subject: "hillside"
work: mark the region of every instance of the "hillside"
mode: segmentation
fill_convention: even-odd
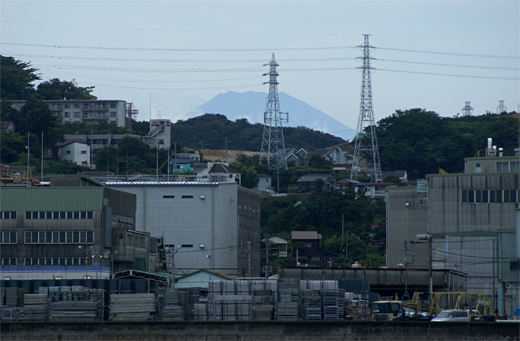
[[[253,124],[259,123],[263,124],[267,93],[250,91],[242,93],[227,91],[229,92],[219,94],[202,105],[194,109],[188,113],[189,118],[203,115],[206,113],[217,113],[226,116],[229,120],[234,121],[244,118]],[[279,93],[280,111],[288,113],[289,121],[283,126],[290,127],[305,127],[337,136],[345,140],[353,140],[356,131],[301,100],[282,92]],[[354,121],[349,124],[356,127],[356,122]]]
[[[225,149],[225,141],[227,137],[227,149],[236,150],[260,151],[264,127],[260,124],[251,124],[245,119],[239,119],[233,122],[227,119],[224,115],[216,114],[205,114],[205,115],[189,119],[185,121],[181,120],[172,125],[172,138],[180,142],[188,148],[205,149]],[[343,139],[304,127],[285,127],[283,130],[286,147],[305,148],[313,150],[343,143]]]

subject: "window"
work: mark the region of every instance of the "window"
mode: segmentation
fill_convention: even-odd
[[[74,104],[74,108],[76,109],[79,109],[80,108],[80,104],[79,103],[75,103],[77,104]]]
[[[85,150],[81,150],[80,154],[87,154],[87,151]]]
[[[80,219],[80,213],[79,211],[75,211],[74,213],[73,211],[73,215],[74,219]]]
[[[17,258],[2,258],[2,266],[16,266],[17,264]]]
[[[83,211],[81,213],[81,219],[87,219],[87,212]]]
[[[92,211],[88,211],[87,214],[87,219],[93,219],[93,212]]]
[[[1,238],[0,243],[3,244],[16,244],[17,242],[17,232],[13,231],[3,231],[0,236]]]
[[[163,195],[163,198],[168,199],[172,199],[176,197],[173,195]]]
[[[70,155],[72,153],[70,152],[72,151],[68,150],[67,149],[66,154]]]
[[[518,260],[513,260],[511,261],[510,262],[510,271],[519,271],[520,269],[520,261]]]
[[[71,117],[70,112],[64,112],[63,116],[65,117],[63,118],[70,118]]]
[[[183,200],[184,199],[193,198],[193,195],[182,195]]]
[[[313,246],[312,245],[311,243],[305,243],[305,247],[309,248]]]
[[[80,118],[81,113],[79,112],[75,112],[74,114],[74,118]]]
[[[184,248],[192,248],[193,246],[193,244],[182,244],[181,247]]]
[[[72,106],[68,103],[66,103],[65,105],[64,103],[64,108],[69,108]]]
[[[16,219],[16,211],[3,211],[5,212],[0,212],[0,219]]]
[[[116,112],[110,112],[110,117],[114,118],[115,116],[116,118]]]
[[[116,108],[117,106],[117,104],[115,103],[110,103],[110,108]]]

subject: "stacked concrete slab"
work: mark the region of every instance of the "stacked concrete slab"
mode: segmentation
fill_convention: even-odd
[[[157,313],[157,303],[155,293],[146,293],[142,294],[112,294],[110,297],[110,311],[109,320],[152,320],[156,319]]]

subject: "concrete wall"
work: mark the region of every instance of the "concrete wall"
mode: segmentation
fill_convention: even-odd
[[[204,322],[176,321],[174,322],[145,322],[75,323],[2,323],[0,336],[2,340],[115,340],[168,340],[172,339],[197,340],[318,340],[428,340],[520,340],[519,323],[483,323],[471,322],[467,323],[417,322],[321,322],[310,321],[288,322],[283,321],[261,322],[232,321],[226,322]]]

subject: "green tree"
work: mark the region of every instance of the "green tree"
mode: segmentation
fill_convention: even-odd
[[[56,78],[40,83],[37,87],[36,92],[45,100],[85,100],[96,99],[91,94],[94,88],[93,86],[87,87],[79,87],[74,79],[70,82],[66,81],[62,81],[57,78]]]
[[[31,67],[30,63],[26,63],[15,59],[12,57],[0,56],[0,96],[2,99],[19,100],[27,100],[34,92],[33,82],[41,79],[37,73],[37,69]]]
[[[308,164],[308,166],[311,167],[319,169],[327,170],[332,171],[332,162],[329,161],[318,155],[314,155],[309,159]]]
[[[9,164],[15,162],[19,159],[19,155],[26,151],[26,139],[22,136],[18,134],[12,134],[5,131],[1,131],[1,142],[0,146],[1,150],[1,156],[0,163]]]

